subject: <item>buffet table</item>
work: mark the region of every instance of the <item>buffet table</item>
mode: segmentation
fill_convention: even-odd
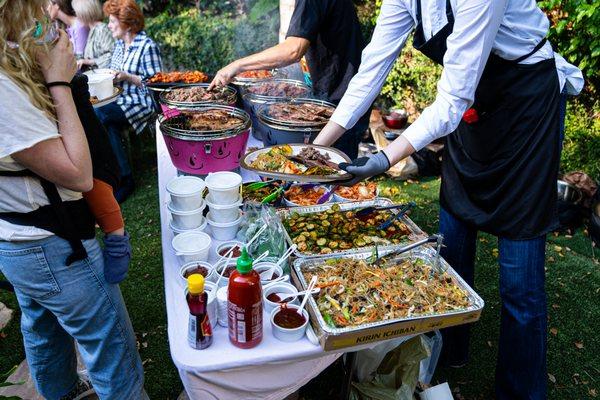
[[[169,200],[165,185],[176,175],[176,169],[172,164],[157,123],[157,153],[161,230],[169,345],[172,358],[177,368],[186,391],[190,399],[214,400],[243,399],[282,399],[299,389],[337,359],[343,353],[333,352],[326,352],[318,345],[313,344],[305,337],[300,341],[292,343],[281,342],[272,336],[270,324],[265,323],[262,343],[253,349],[240,350],[229,343],[227,328],[215,327],[213,344],[208,349],[198,350],[191,349],[187,342],[188,308],[183,292],[183,285],[178,275],[180,266],[171,246],[173,234],[169,226],[169,214],[166,206]],[[380,349],[381,359],[386,352],[413,336],[407,336],[386,341],[376,345],[372,344],[343,350],[347,352],[368,348]],[[245,181],[257,180],[258,177],[246,171],[240,171]],[[220,242],[213,240],[209,262],[216,262],[216,256],[213,250]],[[251,137],[247,147],[262,147],[262,143]],[[264,313],[264,322],[269,320]]]

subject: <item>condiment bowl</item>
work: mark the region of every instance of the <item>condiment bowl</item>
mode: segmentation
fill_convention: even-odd
[[[167,184],[166,189],[170,196],[171,200],[171,208],[178,211],[191,211],[201,208],[203,204],[203,192],[206,186],[204,181],[201,178],[189,176],[179,176],[174,178]]]
[[[280,303],[269,300],[268,297],[272,294],[294,295],[294,297],[290,297],[288,301],[285,302],[288,304],[298,304],[298,299],[297,295],[298,291],[296,287],[289,283],[283,282],[277,282],[270,284],[263,287],[263,302],[266,313],[271,313],[272,310],[279,307]]]
[[[193,231],[182,233],[174,237],[172,241],[172,246],[181,265],[196,261],[207,261],[212,240],[210,236],[203,232],[198,232]]]
[[[240,252],[241,254],[241,250],[244,245],[244,243],[237,241],[233,240],[235,241],[229,241],[219,244],[215,249],[214,253],[217,259],[221,259],[227,253],[225,252],[221,253],[222,251],[230,248],[233,246],[237,246],[240,248]],[[240,257],[234,255],[231,260],[236,260]]]
[[[261,262],[254,264],[253,268],[259,275],[263,272],[267,271],[273,267],[275,267],[273,274],[271,279],[261,279],[261,283],[263,286],[268,284],[277,279],[283,276],[283,270],[281,266],[277,266],[276,263],[270,262]]]
[[[216,273],[214,267],[210,263],[206,262],[199,261],[195,261],[186,264],[181,267],[179,275],[184,286],[187,285],[187,279],[185,276],[185,274],[200,267],[201,268],[205,268],[207,272],[206,275],[202,274],[205,278],[205,282],[216,282]]]
[[[167,207],[172,217],[172,225],[176,228],[182,230],[188,230],[195,229],[201,226],[204,220],[203,213],[205,206],[204,202],[202,202],[202,205],[198,208],[194,210],[186,211],[175,210],[170,202]]]
[[[305,335],[309,319],[309,315],[306,309],[301,310],[305,320],[303,324],[296,328],[284,328],[280,326],[275,323],[275,316],[281,309],[281,307],[277,307],[271,311],[270,318],[272,329],[273,336],[279,340],[286,342],[294,342],[300,340]],[[287,308],[293,310],[298,310],[300,306],[294,305],[288,305]]]
[[[230,275],[236,269],[237,261],[232,259],[228,263],[227,260],[223,260],[214,265],[216,282],[218,282],[219,289],[221,287],[227,286],[229,281],[229,275],[225,275],[219,282],[219,277],[223,268],[231,268]]]

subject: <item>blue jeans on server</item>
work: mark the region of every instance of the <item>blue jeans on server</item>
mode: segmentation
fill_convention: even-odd
[[[40,240],[25,242],[0,242],[0,270],[13,285],[22,312],[21,325],[27,361],[38,392],[45,398],[51,400],[58,399],[73,389],[78,380],[74,339],[76,340],[91,381],[100,399],[121,399],[134,400],[147,398],[143,388],[143,368],[136,347],[135,335],[118,285],[108,284],[104,277],[102,252],[96,240],[83,241],[89,257],[66,267],[65,260],[72,250],[68,242],[55,236]]]
[[[96,113],[99,119],[107,130],[109,135],[109,139],[114,153],[118,161],[121,173],[121,176],[127,176],[132,174],[131,168],[122,140],[122,133],[126,128],[130,127],[130,124],[126,117],[124,112],[120,106],[115,102],[96,109]]]
[[[498,237],[500,275],[499,288],[502,303],[499,345],[496,369],[496,395],[499,400],[516,400],[520,399],[537,400],[546,398],[546,353],[547,317],[544,264],[545,260],[545,235],[530,240],[512,240]],[[445,247],[441,254],[469,285],[474,286],[474,266],[477,231],[441,208],[440,213],[440,231],[444,236]],[[469,338],[469,326],[444,329],[443,334],[445,359],[451,364],[461,364],[467,361]]]

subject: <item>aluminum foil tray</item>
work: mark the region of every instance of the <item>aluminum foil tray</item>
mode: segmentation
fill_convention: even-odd
[[[466,309],[447,312],[387,320],[357,326],[341,328],[334,328],[328,325],[323,318],[318,308],[315,298],[311,297],[307,304],[312,324],[319,338],[320,343],[324,350],[336,350],[358,346],[369,343],[374,343],[397,337],[416,334],[456,325],[460,325],[477,321],[484,306],[484,302],[481,298],[450,266],[445,260],[439,259],[442,267],[468,295],[471,305]],[[292,280],[299,290],[306,290],[307,284],[302,272],[333,258],[367,259],[372,253],[364,251],[342,256],[330,254],[316,258],[295,259],[292,268]],[[419,258],[428,263],[433,263],[437,252],[428,245],[421,247],[394,257],[394,260],[414,259]],[[378,247],[379,253],[383,255],[396,250],[401,246],[394,246]]]
[[[367,201],[340,203],[329,203],[317,206],[293,207],[276,211],[282,220],[288,217],[291,213],[308,214],[320,213],[329,209],[335,204],[339,205],[341,211],[345,211],[364,208],[372,206],[381,207],[390,206],[396,204],[388,198],[377,198]],[[408,216],[404,215],[400,219],[408,228],[410,232],[406,241],[401,244],[405,244],[428,237]],[[334,251],[328,255],[336,256],[359,253],[366,251],[372,251],[375,246],[365,246],[365,247]],[[302,252],[297,250],[294,254],[296,257],[303,258],[321,257],[323,254],[308,253]],[[284,227],[285,238],[290,247],[293,243],[292,239]],[[397,210],[388,210],[393,213],[397,213]],[[378,248],[385,247],[379,245]]]

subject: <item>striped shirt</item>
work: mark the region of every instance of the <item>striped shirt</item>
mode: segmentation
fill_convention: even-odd
[[[123,40],[117,40],[111,61],[110,68],[116,71],[122,71],[139,76],[143,79],[149,78],[158,72],[162,70],[162,63],[158,47],[154,41],[148,37],[144,31],[140,31],[135,37],[129,48],[125,51],[125,44]],[[119,83],[123,89],[123,92],[117,100],[117,104],[122,108],[128,120],[134,129],[138,134],[142,132],[146,126],[154,111],[151,96],[144,86],[139,87],[127,81],[123,81]]]
[[[115,41],[106,23],[100,22],[92,27],[89,33],[83,57],[87,59],[93,60],[98,68],[108,68],[110,64],[113,50],[115,46]]]

